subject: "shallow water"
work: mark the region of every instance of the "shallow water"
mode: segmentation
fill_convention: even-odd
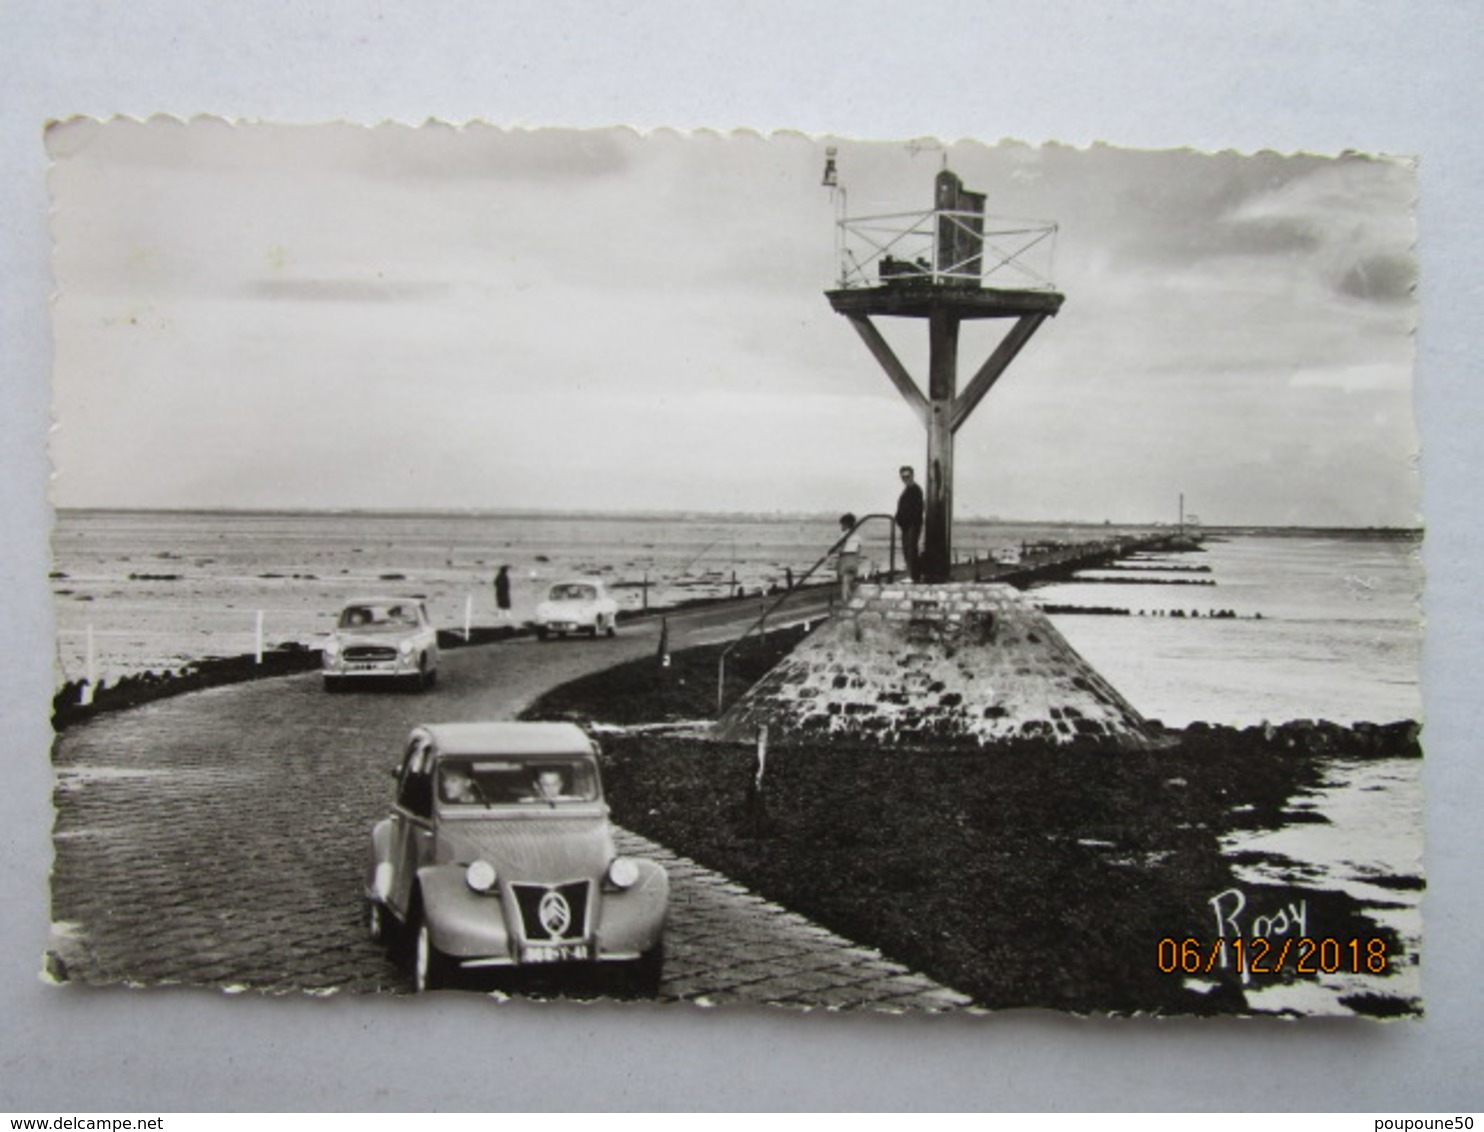
[[[830,517],[309,514],[63,511],[53,532],[54,591],[58,621],[58,682],[83,675],[88,626],[92,626],[95,663],[103,680],[146,670],[175,669],[202,656],[247,654],[255,648],[259,611],[268,647],[283,641],[317,642],[329,631],[339,606],[355,596],[392,592],[425,594],[436,625],[452,628],[496,623],[492,579],[500,564],[511,565],[514,620],[526,618],[552,581],[575,575],[597,575],[609,581],[622,608],[664,607],[686,599],[765,590],[803,576],[840,535]],[[1092,537],[1086,528],[968,524],[957,530],[957,543],[964,554],[1018,545],[1024,539]],[[887,569],[892,559],[888,524],[877,519],[862,529],[866,570]],[[1099,537],[1121,530],[1109,527],[1092,532]]]
[[[1353,897],[1376,926],[1396,931],[1403,947],[1383,976],[1342,971],[1247,990],[1248,1003],[1257,1012],[1350,1013],[1340,1000],[1343,996],[1366,993],[1415,1002],[1421,1002],[1419,955],[1422,931],[1422,890],[1396,884],[1397,880],[1421,880],[1423,812],[1420,759],[1393,759],[1374,761],[1334,760],[1327,765],[1319,789],[1301,794],[1294,805],[1324,815],[1324,822],[1294,824],[1274,830],[1229,835],[1221,845],[1226,855],[1260,854],[1260,861],[1235,865],[1238,883],[1281,887],[1300,900],[1306,891],[1341,891]],[[1309,923],[1309,936],[1323,939],[1328,933],[1323,923]]]
[[[629,608],[774,586],[803,574],[839,534],[830,518],[730,517],[348,515],[62,512],[54,534],[58,681],[81,677],[90,626],[99,675],[106,680],[149,669],[176,669],[199,657],[252,652],[260,612],[265,644],[322,640],[341,604],[353,596],[389,591],[425,594],[435,622],[444,628],[495,623],[491,576],[501,563],[512,565],[515,621],[526,617],[551,581],[574,574],[596,574],[619,586],[614,595]],[[1304,718],[1340,721],[1420,719],[1421,571],[1413,541],[1308,537],[1246,537],[1210,542],[1204,552],[1140,560],[1155,572],[1103,571],[1031,591],[1036,601],[1064,606],[1125,608],[1132,616],[1053,615],[1064,636],[1143,714],[1174,726],[1197,720],[1233,725]],[[1237,866],[1244,883],[1346,891],[1367,906],[1367,916],[1399,933],[1407,955],[1390,977],[1338,975],[1251,990],[1248,1002],[1259,1012],[1347,1013],[1339,998],[1360,990],[1403,999],[1420,997],[1415,962],[1421,934],[1420,893],[1376,884],[1378,877],[1420,877],[1422,802],[1419,761],[1393,760],[1330,765],[1321,790],[1303,800],[1328,820],[1228,838],[1228,854],[1263,853],[1264,864]],[[1083,541],[1119,530],[964,523],[955,532],[958,547],[981,554],[1043,537]],[[889,559],[886,526],[878,522],[866,530],[865,558],[884,569]]]
[[[1111,585],[1077,581],[1035,589],[1036,600],[1061,605],[1129,608],[1131,616],[1054,615],[1053,619],[1070,643],[1145,715],[1179,727],[1196,720],[1237,726],[1309,718],[1343,722],[1421,719],[1421,570],[1413,541],[1293,537],[1249,537],[1209,543],[1205,552],[1149,560],[1148,564],[1207,565],[1211,573],[1153,575],[1149,584]],[[1155,579],[1214,579],[1215,586],[1169,585]],[[1146,575],[1124,572],[1092,575],[1143,579]],[[1212,618],[1216,611],[1232,611],[1234,618]]]
[[[104,680],[148,669],[174,669],[201,657],[252,652],[261,612],[264,643],[317,642],[330,630],[336,610],[352,596],[393,591],[425,594],[435,623],[448,628],[495,623],[492,576],[501,563],[512,566],[514,620],[524,619],[551,581],[568,574],[596,574],[609,580],[621,605],[659,607],[689,598],[767,589],[803,575],[839,534],[829,518],[301,514],[61,512],[54,533],[58,682],[82,676],[91,625],[96,669]],[[1060,605],[1122,607],[1144,616],[1055,615],[1061,632],[1145,715],[1176,726],[1194,720],[1237,724],[1297,718],[1385,721],[1420,717],[1420,571],[1413,542],[1292,537],[1213,540],[1204,552],[1138,562],[1177,567],[1171,573],[1091,572],[1140,583],[1113,585],[1080,580],[1036,589],[1035,599]],[[1088,539],[1119,530],[966,523],[956,531],[956,546],[980,554],[1041,538]],[[869,564],[885,568],[891,559],[885,522],[867,525],[864,552]],[[1175,612],[1233,610],[1234,620],[1167,616]],[[1213,580],[1214,586],[1169,585],[1168,581]]]

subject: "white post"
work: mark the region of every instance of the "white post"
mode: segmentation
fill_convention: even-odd
[[[464,615],[464,638],[467,644],[471,637],[473,605],[473,595],[470,593],[466,595]]]
[[[95,646],[93,625],[89,623],[86,628],[85,665],[85,685],[82,691],[80,702],[84,705],[92,704],[96,687],[97,679]]]
[[[258,610],[255,616],[255,663],[260,666],[263,662],[264,640],[264,611]]]

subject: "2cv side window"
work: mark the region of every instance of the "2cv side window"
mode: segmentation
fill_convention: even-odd
[[[397,801],[399,805],[414,816],[429,818],[432,812],[432,786],[430,745],[425,737],[413,741],[409,748],[399,782]]]

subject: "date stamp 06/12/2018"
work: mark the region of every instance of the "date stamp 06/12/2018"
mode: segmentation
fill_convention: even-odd
[[[1290,972],[1297,975],[1311,975],[1345,973],[1381,975],[1387,971],[1389,963],[1387,941],[1380,937],[1341,939],[1326,937],[1291,936],[1286,938],[1252,937],[1221,937],[1211,939],[1163,937],[1157,944],[1157,966],[1162,973],[1207,974],[1232,968],[1243,976]]]
[[[1262,914],[1251,914],[1247,894],[1239,888],[1229,888],[1207,901],[1216,921],[1213,936],[1165,936],[1158,941],[1155,957],[1159,971],[1168,974],[1199,975],[1234,969],[1244,983],[1259,975],[1319,976],[1340,974],[1387,975],[1394,957],[1386,938],[1376,936],[1310,935],[1308,900],[1288,900]]]

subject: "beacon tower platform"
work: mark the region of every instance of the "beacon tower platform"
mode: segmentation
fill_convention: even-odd
[[[842,204],[836,227],[841,272],[837,287],[826,294],[834,310],[847,318],[924,427],[927,434],[923,571],[926,582],[947,582],[952,562],[953,464],[955,434],[1045,320],[1058,312],[1065,298],[1052,284],[1048,265],[1056,231],[1055,223],[987,220],[984,194],[966,190],[958,176],[945,168],[936,176],[934,208],[923,212],[851,218],[843,214],[844,190],[837,186],[832,154],[824,178]],[[876,317],[916,318],[928,322],[930,370],[925,394],[872,321]],[[962,322],[973,319],[1014,320],[1000,343],[959,392],[959,333]]]

